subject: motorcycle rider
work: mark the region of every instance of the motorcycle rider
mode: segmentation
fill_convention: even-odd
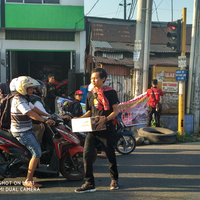
[[[46,96],[46,87],[44,83],[42,81],[38,80],[37,80],[40,85],[35,87],[34,86],[33,93],[30,97],[29,95],[29,101],[36,107],[40,110],[48,115],[50,114],[48,113],[47,113],[44,107],[43,97],[44,99]],[[36,137],[41,145],[42,141],[42,139],[44,134],[45,128],[44,123],[42,123],[39,121],[37,121],[33,120],[32,128],[36,135]]]
[[[33,91],[33,87],[38,86],[39,84],[36,80],[28,76],[22,76],[18,78],[16,86],[16,95],[13,97],[11,105],[11,127],[10,129],[13,136],[23,145],[31,152],[32,156],[31,160],[29,162],[27,177],[24,183],[22,184],[26,187],[42,187],[42,185],[33,181],[33,175],[36,168],[39,162],[39,160],[41,156],[41,148],[39,143],[32,129],[32,123],[31,119],[32,119],[43,122],[44,123],[54,124],[55,122],[54,121],[49,119],[45,119],[38,115],[46,116],[50,116],[45,113],[39,110],[38,108],[34,107],[32,103],[28,102],[28,99],[30,95],[32,95]]]
[[[74,95],[75,100],[72,102],[70,102],[63,106],[62,111],[64,113],[67,111],[71,113],[73,117],[79,117],[83,115],[83,111],[82,109],[81,102],[83,98],[83,91],[79,90],[77,90]],[[61,118],[65,120],[69,120],[72,118],[68,115],[64,114],[64,115],[61,115]],[[71,124],[68,125],[71,126]]]

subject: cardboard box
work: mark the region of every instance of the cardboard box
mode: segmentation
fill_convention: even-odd
[[[72,132],[91,132],[96,130],[96,126],[95,125],[98,121],[99,119],[96,117],[89,117],[87,118],[79,118],[73,119],[71,120],[72,126]],[[103,125],[101,130],[106,130],[106,124]]]

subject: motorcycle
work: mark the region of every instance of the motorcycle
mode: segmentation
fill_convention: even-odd
[[[136,146],[136,141],[133,135],[133,132],[130,131],[125,129],[126,128],[121,118],[122,113],[119,113],[117,117],[116,118],[116,129],[114,133],[115,143],[115,148],[118,153],[125,155],[129,154],[134,151],[134,150]],[[85,147],[84,146],[84,144],[86,135],[87,134],[79,132],[81,133],[76,133],[76,134],[79,138],[81,142],[81,146]],[[71,132],[71,129],[69,121],[65,121],[64,119],[64,123],[68,130],[69,129]],[[69,115],[72,119],[73,117],[71,113],[66,111],[64,115]],[[97,150],[101,150],[100,143],[97,147]],[[96,160],[96,156],[94,156],[94,161]],[[97,154],[97,151],[95,151],[95,154]]]
[[[83,157],[83,148],[80,144],[80,141],[76,135],[66,129],[64,125],[62,124],[63,120],[60,116],[56,114],[52,114],[49,118],[54,120],[57,124],[49,126],[53,134],[53,140],[55,148],[50,158],[45,154],[48,154],[49,150],[43,151],[41,157],[40,162],[46,164],[39,164],[35,171],[34,176],[39,178],[52,177],[58,177],[60,172],[66,179],[71,180],[81,180],[84,178]],[[31,154],[26,147],[22,145],[19,141],[14,138],[10,132],[4,130],[0,130],[0,182],[5,178],[26,177],[29,162],[31,158]]]

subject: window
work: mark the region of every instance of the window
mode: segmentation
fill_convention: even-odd
[[[43,3],[50,4],[59,4],[59,0],[43,0]]]
[[[6,40],[27,40],[44,41],[75,41],[75,34],[74,32],[70,32],[48,31],[34,31],[16,30],[6,30]]]
[[[10,2],[14,3],[15,2],[19,3],[23,3],[23,0],[6,0],[6,2]]]
[[[59,4],[60,2],[60,0],[6,0],[6,3],[23,3],[38,4]]]
[[[24,0],[24,3],[34,3],[41,4],[42,2],[42,0]]]

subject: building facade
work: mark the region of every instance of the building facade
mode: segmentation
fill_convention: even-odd
[[[12,78],[22,75],[29,75],[34,78],[44,80],[48,73],[54,73],[57,80],[60,81],[68,78],[68,73],[71,68],[76,72],[80,73],[84,71],[85,32],[84,27],[84,0],[1,0],[1,31],[0,36],[1,40],[0,44],[1,50],[0,57],[1,55],[1,82],[5,82],[9,83]]]

